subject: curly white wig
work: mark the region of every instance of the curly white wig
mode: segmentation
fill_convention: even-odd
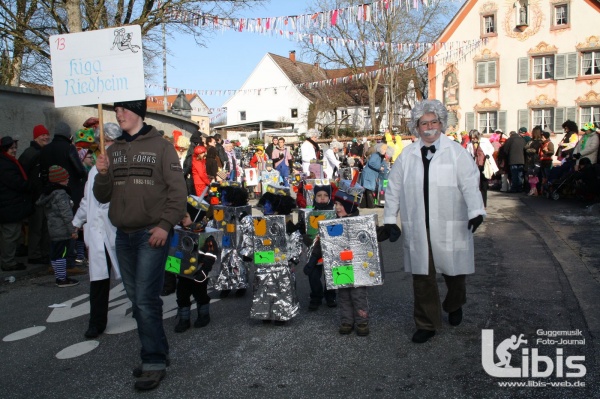
[[[409,127],[410,131],[413,135],[418,136],[418,122],[421,117],[426,114],[430,113],[434,113],[438,119],[441,123],[441,132],[445,132],[447,127],[448,113],[446,109],[442,103],[438,100],[424,100],[415,104],[411,111],[411,119],[409,123]]]
[[[330,146],[332,149],[335,148],[339,150],[343,148],[343,144],[334,139],[330,144]]]
[[[312,137],[317,138],[320,136],[320,132],[316,129],[312,128],[308,130],[305,137],[314,138]]]
[[[122,131],[119,125],[115,123],[105,123],[104,126],[104,138],[113,141],[115,140],[122,135]],[[94,135],[95,139],[99,144],[99,137],[100,129],[96,127]]]

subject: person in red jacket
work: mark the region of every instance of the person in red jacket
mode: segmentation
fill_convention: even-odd
[[[206,147],[198,145],[194,150],[194,157],[192,161],[192,173],[196,195],[201,196],[205,188],[210,185],[211,180],[208,176],[206,168],[206,154],[207,152]]]

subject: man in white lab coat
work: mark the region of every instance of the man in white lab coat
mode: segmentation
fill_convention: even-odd
[[[396,225],[398,211],[400,213],[403,243],[405,271],[413,273],[414,305],[414,318],[417,329],[411,340],[416,343],[426,343],[442,325],[442,309],[449,314],[448,318],[451,325],[456,326],[462,322],[462,307],[466,302],[465,275],[474,273],[474,257],[473,234],[486,215],[479,187],[479,171],[472,157],[461,146],[443,134],[447,126],[447,111],[439,100],[423,100],[412,109],[410,127],[412,133],[420,138],[404,150],[393,165],[389,176],[384,213],[384,229],[392,229]],[[442,273],[449,292],[441,305],[436,280],[436,272]]]

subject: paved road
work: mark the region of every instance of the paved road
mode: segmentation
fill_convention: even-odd
[[[174,295],[165,298],[165,324],[171,348],[172,365],[159,389],[143,395],[156,398],[331,397],[513,398],[600,397],[598,354],[600,286],[600,212],[576,202],[494,193],[490,193],[488,217],[476,235],[476,274],[468,278],[468,297],[463,324],[458,327],[445,326],[430,342],[418,346],[409,341],[413,332],[411,277],[402,271],[402,249],[399,243],[382,245],[386,273],[384,286],[370,289],[371,336],[339,336],[337,310],[324,307],[315,312],[307,312],[309,287],[304,275],[298,273],[298,289],[302,307],[300,315],[283,328],[248,319],[251,296],[213,301],[209,327],[191,330],[179,335],[172,332],[176,307]],[[97,398],[125,398],[135,396],[130,369],[139,363],[137,333],[121,286],[116,283],[112,291],[109,329],[96,341],[87,341],[82,337],[87,325],[87,283],[64,289],[55,288],[53,278],[41,272],[37,274],[17,273],[17,282],[0,286],[0,352],[1,398],[60,397]],[[512,351],[511,367],[542,373],[551,362],[553,370],[550,377],[504,378],[490,376],[481,365],[500,361],[482,356],[482,330],[493,330],[494,342],[488,345],[492,350],[511,336],[522,334],[527,343]],[[557,331],[582,332],[563,345],[549,343],[547,335]],[[586,387],[502,387],[504,382],[525,384],[584,383]],[[577,365],[585,366],[585,373],[579,377],[557,378],[559,362],[564,372],[581,373]],[[23,330],[33,334],[24,339]],[[49,308],[56,303],[66,307]]]

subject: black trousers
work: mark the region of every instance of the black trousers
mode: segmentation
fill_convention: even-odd
[[[210,298],[207,292],[208,279],[201,283],[194,281],[194,280],[182,277],[178,277],[176,293],[177,299],[177,303],[179,307],[191,307],[191,301],[190,297],[193,296],[196,301],[198,308],[203,305],[210,303]]]
[[[90,282],[90,314],[89,327],[93,326],[102,331],[106,328],[107,320],[109,298],[110,286],[110,275],[112,268],[112,264],[108,252],[105,247],[105,254],[109,277],[109,278]]]

